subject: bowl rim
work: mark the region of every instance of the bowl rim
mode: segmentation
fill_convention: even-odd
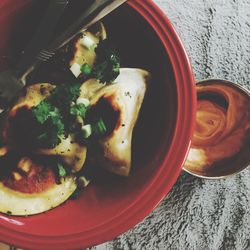
[[[176,181],[181,171],[187,155],[190,146],[195,122],[196,102],[196,94],[194,77],[190,61],[183,44],[180,38],[169,20],[158,6],[151,0],[131,0],[126,3],[142,16],[155,31],[171,61],[176,81],[177,95],[177,107],[176,126],[173,135],[172,142],[157,173],[147,187],[134,202],[119,214],[108,221],[90,230],[81,233],[68,235],[62,237],[40,236],[17,232],[6,227],[0,226],[0,240],[7,243],[30,249],[34,248],[39,249],[49,248],[58,249],[69,249],[82,247],[84,248],[99,244],[112,239],[126,231],[137,224],[151,212],[161,201],[170,190]]]

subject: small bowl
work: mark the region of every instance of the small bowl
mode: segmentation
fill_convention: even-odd
[[[170,22],[158,7],[150,0],[131,0],[106,17],[104,21],[108,31],[108,36],[119,49],[124,67],[140,67],[149,70],[152,74],[152,80],[148,90],[134,134],[132,171],[129,178],[118,178],[105,173],[88,186],[79,199],[68,201],[64,204],[43,214],[27,217],[16,217],[0,214],[0,241],[8,243],[26,249],[71,249],[86,248],[110,240],[134,226],[150,213],[172,188],[179,175],[190,145],[195,118],[196,93],[194,80],[191,65],[182,43]],[[9,55],[22,50],[33,32],[37,26],[48,1],[34,1],[28,0],[20,1],[2,0],[1,5],[0,26],[0,52]],[[76,4],[69,16],[73,17],[82,12],[81,4],[83,1],[70,1],[68,6]],[[0,61],[1,70],[7,64]]]
[[[209,179],[218,179],[227,177],[232,176],[240,172],[249,166],[250,162],[250,128],[246,133],[246,143],[241,147],[240,151],[231,157],[220,161],[215,163],[209,168],[204,172],[192,171],[184,164],[183,170],[197,177]],[[208,79],[196,83],[199,85],[204,86],[208,85],[212,85],[216,84],[230,86],[246,97],[250,101],[250,91],[240,85],[233,82],[221,79]],[[199,93],[198,96],[199,99]]]

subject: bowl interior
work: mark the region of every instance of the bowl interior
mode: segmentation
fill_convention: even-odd
[[[177,93],[174,73],[168,56],[156,33],[144,19],[128,5],[124,5],[105,19],[104,23],[108,31],[108,37],[120,53],[123,67],[139,67],[151,71],[152,77],[134,133],[132,154],[133,160],[131,175],[127,178],[120,178],[107,173],[100,168],[99,173],[88,188],[84,191],[79,199],[68,201],[63,205],[43,214],[24,218],[20,217],[10,217],[0,214],[0,224],[16,231],[36,235],[59,236],[86,232],[110,221],[134,204],[143,191],[149,184],[158,172],[165,155],[171,145],[172,137],[176,122],[177,102]],[[3,1],[9,11],[6,15],[0,17],[1,28],[0,37],[1,69],[8,67],[16,61],[39,22],[41,16],[48,1],[24,1],[14,6],[8,1]],[[71,2],[71,17],[81,13],[81,1],[76,0]],[[43,77],[36,81],[43,81],[47,76]]]

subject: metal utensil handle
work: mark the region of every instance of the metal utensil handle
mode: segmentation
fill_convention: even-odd
[[[58,22],[63,13],[65,8],[68,3],[68,0],[50,0],[49,4],[40,24],[31,40],[25,50],[18,64],[15,69],[17,73],[17,76],[21,78],[24,75],[28,72],[30,68],[36,60],[36,57],[40,50],[41,50],[48,45],[51,38]]]
[[[85,30],[91,25],[95,23],[111,12],[125,2],[127,1],[125,0],[94,0],[93,2],[87,10],[80,16],[78,20],[73,23],[64,33],[57,38],[51,43],[46,51],[51,54],[61,47],[67,43],[78,34],[82,31]]]

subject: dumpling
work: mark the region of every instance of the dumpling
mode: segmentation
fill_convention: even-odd
[[[140,69],[134,69],[124,68],[120,70],[120,74],[113,84],[104,85],[94,80],[90,80],[82,85],[81,92],[81,96],[90,100],[91,106],[97,109],[102,114],[102,118],[108,123],[108,127],[112,127],[112,128],[109,134],[98,141],[98,146],[95,145],[90,149],[92,156],[91,158],[94,164],[98,164],[113,173],[124,176],[128,176],[131,168],[131,161],[132,135],[146,91],[148,82],[150,75],[147,71]]]
[[[36,84],[26,88],[15,104],[6,114],[2,120],[1,129],[1,141],[5,144],[0,149],[0,212],[7,213],[14,215],[28,215],[40,213],[46,211],[63,203],[76,190],[76,179],[73,174],[63,178],[58,177],[56,165],[53,165],[53,161],[47,160],[50,156],[57,156],[68,165],[72,167],[74,173],[79,171],[83,165],[86,157],[86,147],[78,144],[76,142],[72,143],[72,137],[70,134],[68,138],[63,138],[60,144],[56,147],[52,149],[32,149],[29,145],[28,134],[32,128],[29,117],[30,109],[38,104],[44,99],[49,96],[54,87],[53,85],[46,83],[41,84]],[[17,121],[21,119],[21,126]]]
[[[2,128],[3,140],[8,144],[12,144],[9,141],[12,135],[9,134],[9,127],[11,126],[9,123],[10,118],[14,118],[19,111],[23,112],[28,111],[33,107],[39,104],[43,100],[50,95],[55,86],[48,83],[42,83],[40,84],[36,84],[32,85],[25,89],[24,94],[19,97],[15,105],[9,111],[6,116],[4,127]],[[61,138],[61,143],[52,149],[39,149],[32,152],[40,155],[55,156],[59,156],[66,164],[70,165],[74,172],[78,172],[84,164],[86,157],[86,151],[87,151],[86,147],[75,142],[73,135],[70,134],[67,138]],[[24,144],[28,142],[22,137],[21,142]],[[18,129],[17,133],[20,134],[23,132]],[[26,122],[29,122],[28,118]]]
[[[74,136],[70,134],[67,138],[63,139],[62,139],[61,143],[54,148],[52,149],[40,149],[36,152],[40,155],[53,156],[60,156],[60,157],[67,165],[71,167],[73,173],[74,172],[79,172],[82,168],[86,159],[87,149],[86,147],[75,142],[74,137],[73,139]]]
[[[9,214],[14,215],[31,215],[41,213],[51,209],[61,204],[69,198],[76,188],[76,182],[73,176],[66,177],[60,184],[57,183],[55,177],[54,179],[52,174],[49,183],[47,178],[46,180],[40,178],[49,170],[45,168],[38,173],[32,177],[27,175],[23,176],[14,171],[14,176],[8,177],[11,179],[0,180],[0,212]],[[36,189],[23,190],[19,188],[22,186],[27,188],[27,185],[35,186],[34,182],[36,182]]]
[[[31,85],[24,91],[15,104],[6,114],[4,118],[1,122],[1,139],[4,144],[0,149],[0,212],[7,213],[14,215],[30,215],[40,213],[46,211],[59,205],[66,201],[77,188],[76,179],[74,173],[80,171],[85,161],[87,151],[86,146],[78,144],[71,133],[67,138],[62,138],[61,143],[54,148],[50,149],[46,148],[29,148],[28,155],[26,148],[29,143],[25,136],[32,129],[27,114],[30,114],[30,109],[38,104],[44,99],[50,95],[55,86],[48,83]],[[147,71],[139,69],[124,69],[120,69],[120,74],[113,84],[103,84],[94,79],[90,79],[81,86],[80,97],[89,99],[91,109],[90,114],[96,111],[101,112],[102,117],[109,128],[106,135],[97,141],[88,149],[88,153],[93,164],[98,164],[113,173],[124,176],[129,175],[131,164],[132,135],[146,91],[148,82],[150,75]],[[59,179],[57,174],[55,174],[55,166],[48,160],[54,157],[58,157],[72,168],[72,175]],[[24,133],[20,129],[13,119],[19,116],[22,118],[22,129],[26,129]],[[19,136],[19,140],[12,140],[12,136],[13,130]],[[16,130],[11,126],[16,126]],[[86,120],[90,119],[87,115]]]

